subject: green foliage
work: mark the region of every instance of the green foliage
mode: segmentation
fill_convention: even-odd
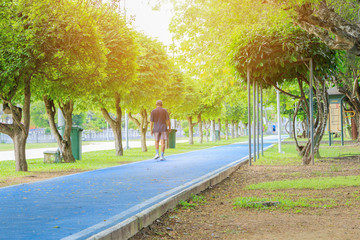
[[[87,114],[84,112],[77,114],[73,114],[72,118],[73,122],[73,126],[74,125],[82,127],[84,126],[84,124],[86,121]]]
[[[1,90],[0,95],[1,99],[10,102],[14,105],[20,103],[23,98],[23,91],[24,83],[30,79],[37,70],[43,57],[40,50],[40,46],[41,40],[36,37],[38,33],[39,19],[31,19],[30,9],[38,7],[42,3],[34,2],[27,4],[20,0],[15,1],[5,0],[1,2],[0,15],[0,79],[0,88]]]
[[[120,102],[127,97],[127,95],[132,87],[136,76],[138,50],[138,46],[136,42],[136,34],[127,24],[125,18],[118,13],[116,8],[112,7],[109,5],[102,5],[99,14],[92,15],[97,22],[105,49],[106,64],[103,77],[100,83],[101,87],[91,89],[91,95],[83,101],[86,106],[89,101],[91,103],[93,109],[103,107],[111,111],[115,111],[115,96],[120,97]]]
[[[165,91],[166,81],[173,80],[176,78],[170,78],[171,69],[170,66],[170,62],[164,46],[158,41],[141,34],[137,34],[136,38],[136,42],[139,46],[139,54],[137,60],[138,69],[136,78],[126,97],[126,108],[137,112],[143,109],[152,110],[155,106],[156,100],[161,99]],[[163,101],[165,106],[166,103]]]
[[[47,128],[49,125],[47,118],[44,102],[42,101],[37,101],[31,104],[31,120],[32,124],[31,125],[36,127],[37,128]]]
[[[233,84],[235,83],[234,72],[228,65],[226,48],[229,41],[228,37],[234,24],[240,17],[232,11],[226,17],[223,13],[222,9],[226,8],[227,3],[223,1],[200,1],[188,0],[186,1],[176,1],[174,7],[175,11],[175,15],[170,26],[170,30],[174,35],[174,40],[177,44],[172,47],[176,57],[176,61],[189,76],[184,90],[185,94],[183,106],[177,111],[181,112],[183,117],[188,116],[195,116],[201,113],[203,118],[208,119],[218,118],[221,113],[222,106],[221,102]]]
[[[97,21],[93,16],[95,15],[100,16],[100,9],[95,9],[86,1],[77,3],[70,1],[60,1],[44,7],[49,17],[48,21],[43,21],[41,27],[46,30],[42,37],[42,45],[43,53],[46,58],[42,66],[42,71],[37,75],[38,81],[37,92],[39,97],[46,95],[51,99],[61,102],[78,99],[87,95],[90,89],[99,86],[98,80],[102,78],[106,61],[105,55],[106,51],[101,34],[98,29]]]
[[[83,128],[87,130],[99,131],[107,127],[107,124],[105,120],[100,112],[96,112],[88,111],[86,115],[86,122],[83,123]]]
[[[320,42],[320,40],[310,35],[299,28],[289,24],[282,24],[270,29],[262,26],[244,32],[238,32],[237,39],[233,46],[233,63],[241,77],[246,78],[246,71],[249,66],[252,70],[252,76],[267,85],[269,84],[274,85],[278,82],[282,82],[286,79],[293,79],[300,76],[307,76],[308,69],[305,64],[291,64],[302,59],[313,58],[316,64],[315,71],[320,75],[335,69],[336,60],[334,52],[325,45]],[[248,38],[241,38],[246,34]]]

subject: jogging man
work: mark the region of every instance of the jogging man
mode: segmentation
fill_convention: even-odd
[[[163,101],[159,100],[155,103],[157,107],[151,112],[150,120],[151,124],[150,122],[151,135],[154,135],[155,139],[155,142],[156,154],[154,158],[155,159],[165,160],[164,156],[165,146],[165,140],[168,140],[167,139],[168,134],[166,133],[171,131],[171,127],[170,122],[169,115],[166,109],[162,108],[162,102]],[[161,140],[161,154],[159,157],[159,143]],[[167,127],[168,125],[168,129],[167,131]]]

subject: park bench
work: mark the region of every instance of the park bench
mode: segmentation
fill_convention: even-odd
[[[60,163],[62,159],[61,154],[59,150],[47,150],[49,151],[44,151],[44,163]]]

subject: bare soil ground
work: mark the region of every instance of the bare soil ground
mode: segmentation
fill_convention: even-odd
[[[201,193],[207,201],[191,209],[185,209],[181,206],[168,212],[152,224],[130,239],[132,240],[145,239],[180,239],[184,240],[213,239],[274,239],[278,240],[289,239],[360,239],[360,187],[349,187],[321,190],[278,190],[270,192],[266,190],[245,190],[244,187],[251,184],[262,182],[289,179],[336,176],[360,175],[360,164],[358,156],[345,158],[329,160],[322,162],[318,161],[315,166],[242,166],[227,179],[216,186]],[[332,203],[332,207],[305,207],[287,210],[276,208],[270,208],[265,210],[234,208],[234,199],[238,197],[265,197],[274,192],[287,194],[294,197],[302,197],[324,199]]]
[[[78,170],[74,169],[74,170],[63,172],[65,171],[59,171],[43,172],[29,171],[32,175],[28,175],[19,177],[9,177],[4,180],[0,181],[0,187],[4,187],[19,184],[21,184],[33,182],[40,181],[44,180],[61,176],[73,174],[81,172],[82,171]]]

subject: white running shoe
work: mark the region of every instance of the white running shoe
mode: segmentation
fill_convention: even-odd
[[[154,159],[158,159],[160,157],[159,154],[156,154],[154,158]]]
[[[166,160],[164,156],[161,156],[160,159],[160,161],[165,161]]]

